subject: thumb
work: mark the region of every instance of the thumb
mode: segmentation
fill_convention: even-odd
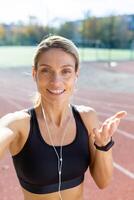
[[[97,128],[93,128],[93,132],[94,136],[98,138],[99,134],[99,129]]]

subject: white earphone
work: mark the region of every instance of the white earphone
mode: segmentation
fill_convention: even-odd
[[[77,81],[77,76],[75,79],[75,84]]]

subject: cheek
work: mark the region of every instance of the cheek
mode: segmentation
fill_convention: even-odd
[[[76,81],[74,79],[72,80],[68,83],[68,87],[69,87],[71,91],[73,91],[75,87],[76,83]]]
[[[36,82],[36,86],[39,92],[44,89],[47,83],[47,81],[43,81],[45,80],[40,77],[37,77]]]
[[[40,73],[38,73],[36,78],[36,82],[39,86],[44,85],[49,81]]]

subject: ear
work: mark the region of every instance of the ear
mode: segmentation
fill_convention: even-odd
[[[34,81],[36,81],[36,74],[37,72],[34,66],[32,66],[32,76]]]
[[[79,75],[79,71],[77,71],[76,74],[76,80],[77,80]]]
[[[76,77],[78,78],[80,71],[79,67],[76,72]]]
[[[76,75],[75,80],[75,84],[77,81],[78,75],[77,77]]]

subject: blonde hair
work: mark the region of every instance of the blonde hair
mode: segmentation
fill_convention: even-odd
[[[61,49],[65,52],[70,54],[74,57],[75,61],[75,69],[76,73],[79,67],[79,56],[78,49],[72,41],[68,39],[61,36],[56,35],[52,35],[42,40],[37,47],[35,53],[33,60],[33,66],[35,69],[36,71],[38,68],[38,62],[40,58],[41,54],[49,50],[49,49],[56,48]],[[38,92],[34,98],[34,105],[39,105],[41,100],[40,94]]]

